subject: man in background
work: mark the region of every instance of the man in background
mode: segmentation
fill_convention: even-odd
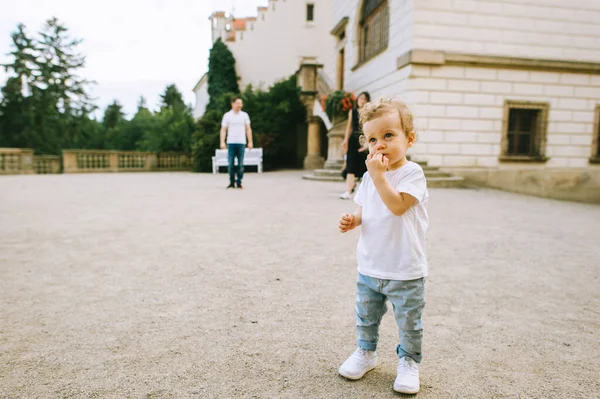
[[[246,144],[249,150],[253,148],[252,132],[250,124],[250,119],[248,114],[242,110],[243,102],[240,97],[235,97],[232,102],[232,109],[224,114],[221,125],[220,136],[220,145],[222,149],[228,148],[228,167],[230,182],[227,188],[236,188],[243,189],[242,182],[244,168],[243,163]],[[237,157],[237,168],[234,162]]]

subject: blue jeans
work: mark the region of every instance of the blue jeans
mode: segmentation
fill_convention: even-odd
[[[228,169],[230,180],[230,184],[236,183],[236,173],[237,175],[237,184],[241,185],[242,180],[244,171],[243,161],[244,161],[245,148],[245,144],[228,144]],[[237,168],[235,165],[235,158],[237,158],[238,162]]]
[[[376,350],[379,336],[378,331],[381,320],[387,309],[386,301],[390,300],[392,304],[395,318],[399,329],[400,341],[396,351],[399,358],[407,356],[420,363],[422,359],[422,354],[421,350],[423,334],[422,315],[425,304],[424,278],[406,281],[392,280],[384,280],[366,276],[359,273],[357,283],[357,295],[355,309],[356,314],[357,340],[358,346],[366,350],[372,351]]]

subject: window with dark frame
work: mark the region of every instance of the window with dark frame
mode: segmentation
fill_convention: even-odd
[[[306,11],[306,18],[307,22],[310,22],[314,21],[314,4],[307,4]]]
[[[361,63],[375,56],[387,47],[389,38],[389,13],[387,0],[365,0],[362,7],[360,26],[360,36],[361,40],[360,44],[359,57]]]
[[[518,156],[536,156],[537,154],[534,145],[538,128],[539,110],[531,109],[525,109],[513,108],[509,110],[508,132],[507,130],[508,146],[507,155]]]
[[[549,105],[545,103],[522,102],[516,101],[507,101],[505,104],[505,110],[502,146],[501,160],[508,161],[545,161],[546,130]]]

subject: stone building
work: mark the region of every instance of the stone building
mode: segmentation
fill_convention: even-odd
[[[412,151],[413,157],[465,177],[474,182],[509,190],[550,197],[600,202],[600,23],[600,2],[591,0],[522,0],[334,0],[331,33],[336,39],[334,50],[324,64],[325,74],[331,76],[337,87],[357,93],[366,89],[374,96],[400,96],[415,110],[419,141]]]
[[[316,59],[321,62],[328,58],[335,43],[335,38],[329,34],[332,18],[333,0],[312,0],[308,1],[286,0],[268,0],[268,7],[258,7],[256,17],[239,18],[221,11],[214,12],[210,17],[213,43],[220,38],[228,47],[235,58],[240,88],[244,89],[248,84],[266,89],[278,80],[291,76],[298,70],[301,59],[308,57]],[[194,89],[196,96],[195,118],[200,117],[204,112],[208,99],[206,78],[202,77]]]

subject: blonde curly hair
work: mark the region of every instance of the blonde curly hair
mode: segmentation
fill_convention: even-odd
[[[410,133],[414,131],[413,113],[406,104],[398,98],[391,97],[383,97],[376,101],[367,103],[360,109],[359,113],[360,123],[362,127],[366,122],[368,122],[394,112],[398,113],[404,133],[408,137]],[[361,138],[361,146],[364,141],[364,133]]]

